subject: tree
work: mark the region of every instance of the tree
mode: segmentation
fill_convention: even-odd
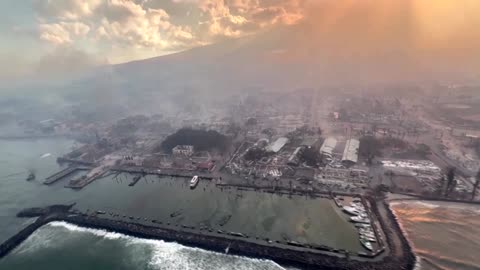
[[[167,152],[171,152],[174,147],[178,145],[192,145],[196,151],[209,151],[215,149],[224,152],[227,150],[230,145],[230,139],[226,136],[215,131],[211,130],[201,130],[188,128],[184,128],[179,130],[175,133],[170,135],[163,141],[161,145],[161,149]]]
[[[305,148],[300,155],[300,159],[301,161],[306,163],[309,166],[315,166],[319,163],[320,163],[321,158],[319,152],[313,148]]]
[[[454,167],[449,167],[447,170],[446,177],[447,175],[447,183],[445,191],[445,196],[447,197],[453,190],[456,184],[455,180],[455,176],[456,168]]]
[[[257,125],[258,122],[257,119],[252,117],[253,118],[249,118],[246,122],[247,127],[248,126],[252,126]]]
[[[245,160],[250,161],[257,161],[269,155],[266,151],[260,148],[251,148],[245,153],[244,158]]]
[[[477,189],[480,183],[480,168],[475,177],[475,179],[476,179],[474,184],[473,187],[471,200],[474,200],[476,195]]]
[[[439,181],[440,181],[440,186],[439,184],[438,189],[435,190],[435,194],[439,196],[442,196],[444,194],[444,190],[443,192],[445,185],[446,187],[446,180],[445,176],[442,176]]]
[[[375,157],[381,156],[381,153],[382,143],[377,139],[373,136],[364,136],[360,138],[360,140],[359,155],[367,159],[367,164],[371,165],[372,164]]]

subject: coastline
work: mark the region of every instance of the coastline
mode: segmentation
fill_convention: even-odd
[[[389,253],[380,260],[368,259],[358,260],[323,254],[312,251],[306,251],[293,247],[288,249],[273,245],[256,243],[239,239],[235,239],[219,236],[215,236],[198,233],[145,225],[133,222],[117,221],[96,216],[90,216],[70,210],[73,205],[65,206],[54,206],[43,208],[28,209],[18,214],[19,217],[26,217],[39,216],[36,221],[0,245],[0,258],[5,256],[19,245],[39,228],[53,221],[63,221],[83,227],[117,232],[127,235],[142,238],[163,240],[169,242],[176,242],[185,246],[196,247],[217,252],[224,253],[226,248],[229,247],[229,254],[262,259],[269,259],[282,265],[297,267],[304,269],[342,269],[349,270],[358,269],[362,270],[391,269],[414,269],[416,259],[408,241],[403,234],[399,224],[387,203],[382,201],[377,202],[370,198],[370,203],[375,214],[386,214],[388,221],[384,215],[379,216],[380,223],[387,236],[387,242],[390,248]]]

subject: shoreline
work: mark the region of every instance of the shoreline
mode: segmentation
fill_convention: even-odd
[[[360,260],[324,254],[318,252],[305,250],[294,247],[287,248],[274,245],[257,243],[229,237],[217,236],[141,224],[133,222],[118,221],[96,216],[91,216],[70,210],[74,205],[64,206],[59,205],[42,208],[26,209],[18,214],[19,217],[28,217],[39,216],[37,220],[0,245],[0,259],[8,254],[39,228],[53,221],[63,221],[83,227],[116,232],[131,236],[147,239],[154,239],[178,243],[186,246],[200,248],[211,251],[225,253],[225,249],[229,247],[229,254],[261,259],[269,259],[281,265],[297,267],[304,269],[327,269],[364,270],[414,269],[416,260],[412,250],[387,202],[382,201],[376,202],[370,197],[369,201],[372,206],[372,210],[376,214],[385,233],[390,250],[382,259],[378,260],[366,258]],[[386,217],[390,220],[384,220],[385,216],[379,211],[386,211]]]
[[[435,202],[450,203],[454,203],[479,206],[480,205],[480,201],[463,200],[455,199],[444,198],[430,197],[420,195],[412,194],[395,193],[391,193],[392,196],[399,195],[404,197],[389,198],[387,197],[386,201],[389,203],[393,203],[405,201],[416,201]]]

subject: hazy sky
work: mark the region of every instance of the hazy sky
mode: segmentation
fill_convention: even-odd
[[[161,55],[215,42],[227,38],[252,34],[272,26],[297,24],[307,21],[313,28],[352,37],[353,42],[358,41],[361,49],[370,50],[388,40],[395,42],[409,42],[408,46],[414,47],[428,54],[440,51],[448,57],[463,57],[477,59],[480,48],[480,0],[474,0],[20,0],[1,0],[0,5],[0,77],[11,77],[33,72],[75,70],[92,65],[108,63],[118,63]],[[370,36],[369,40],[362,39],[365,32]],[[389,33],[399,38],[408,40],[400,41]],[[377,40],[374,36],[384,37]]]

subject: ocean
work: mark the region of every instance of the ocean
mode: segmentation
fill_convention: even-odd
[[[52,222],[34,233],[10,254],[0,261],[0,269],[46,269],[50,270],[63,269],[101,270],[121,269],[285,269],[272,261],[247,258],[212,252],[157,240],[141,239],[107,231],[83,228],[63,222]],[[33,220],[16,218],[15,214],[22,208],[55,203],[59,200],[63,202],[85,201],[96,192],[112,191],[108,197],[115,197],[114,203],[119,203],[119,198],[126,202],[121,207],[133,212],[139,209],[147,209],[155,201],[145,201],[143,193],[138,194],[139,199],[129,199],[124,196],[126,182],[119,184],[112,180],[104,181],[82,191],[74,191],[63,187],[64,183],[47,187],[40,182],[47,176],[61,169],[55,161],[56,157],[70,150],[74,142],[66,139],[0,141],[0,229],[0,241],[3,241]],[[462,204],[405,201],[396,203],[392,206],[420,259],[419,269],[461,269],[480,269],[480,207]],[[243,211],[259,199],[249,194],[241,194],[248,203],[238,209],[232,209],[233,202],[225,206],[215,200],[202,201],[193,194],[191,199],[198,203],[207,203],[221,214],[226,208],[230,211]],[[274,211],[276,215],[284,215],[284,211],[276,210],[275,206],[279,205],[292,211],[301,212],[287,202],[286,198],[266,197],[264,205],[258,205],[263,213]],[[147,192],[154,184],[153,179],[139,182],[138,192]],[[269,223],[260,228],[269,232],[282,231],[282,226]],[[353,245],[348,238],[330,238],[333,244],[346,245]],[[307,238],[316,231],[304,229],[306,222],[293,227],[301,229]],[[343,231],[349,234],[349,226],[337,221],[321,226],[344,226]],[[236,201],[238,193],[218,198],[219,201]],[[25,180],[30,170],[36,171],[37,178],[29,183]],[[305,212],[301,217],[314,217],[315,205],[309,205],[310,210]],[[323,209],[328,209],[333,217],[339,215],[326,204]],[[160,203],[161,197],[172,200],[167,193],[158,193]],[[247,223],[241,225],[248,229],[255,220],[250,218]],[[310,202],[303,198],[297,198],[308,205]],[[178,203],[182,209],[187,201]],[[193,213],[188,215],[197,218]],[[199,218],[204,214],[197,214]],[[259,229],[253,225],[252,229]],[[84,203],[83,207],[89,207]],[[168,215],[168,211],[162,215]]]
[[[176,243],[172,243],[156,240],[141,239],[103,230],[81,228],[77,226],[63,222],[52,222],[36,232],[11,254],[0,262],[0,269],[6,269],[27,270],[31,269],[42,270],[60,269],[83,270],[105,270],[109,269],[124,270],[186,270],[190,269],[207,270],[215,269],[222,270],[239,269],[277,270],[284,268],[271,261],[254,259],[211,252],[196,248],[186,247]]]
[[[480,205],[440,202],[411,201],[393,202],[392,208],[414,249],[415,253],[419,259],[419,269],[426,270],[480,270]]]

